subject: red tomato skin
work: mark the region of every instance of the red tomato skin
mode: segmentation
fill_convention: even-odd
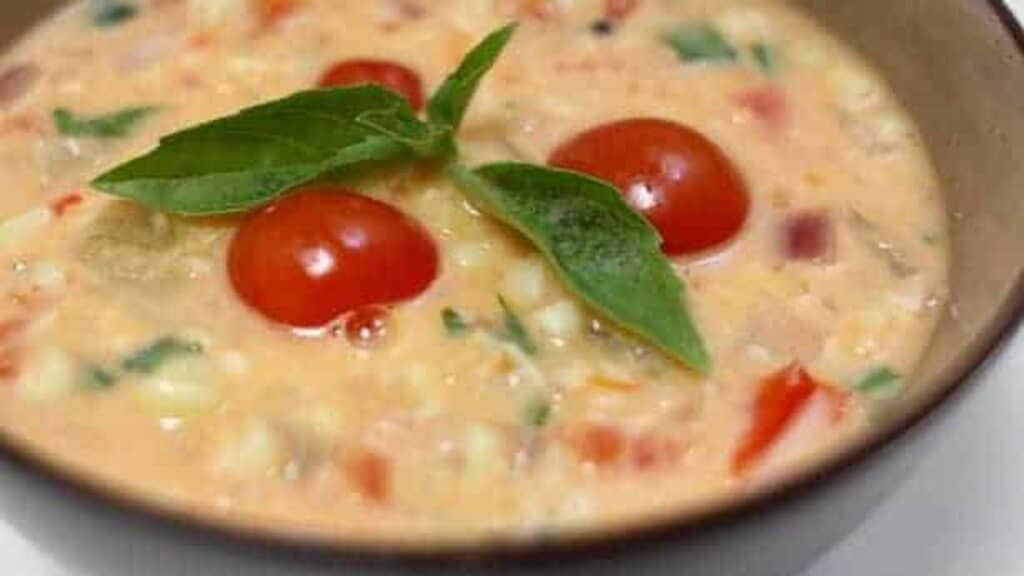
[[[600,126],[583,133],[556,149],[549,159],[550,165],[587,174],[611,183],[623,193],[628,203],[648,218],[662,236],[664,252],[670,255],[692,255],[720,246],[738,235],[746,222],[750,208],[750,200],[745,183],[734,166],[719,147],[694,130],[670,121],[648,118],[624,120]]]
[[[816,393],[823,388],[800,365],[793,364],[770,376],[763,380],[754,409],[753,423],[742,440],[733,460],[732,469],[735,474],[740,475],[748,471],[761,461],[771,448],[791,426]]]
[[[242,223],[229,248],[228,273],[234,289],[244,302],[274,322],[298,328],[321,328],[344,314],[367,306],[389,304],[411,299],[427,290],[439,272],[439,258],[436,245],[420,224],[387,204],[335,187],[314,187],[299,192],[252,214]]]
[[[391,90],[405,97],[414,110],[419,111],[423,109],[425,100],[422,82],[418,74],[408,67],[391,61],[368,59],[357,59],[339,62],[330,67],[323,75],[318,83],[321,88],[344,87],[366,84],[375,84]]]

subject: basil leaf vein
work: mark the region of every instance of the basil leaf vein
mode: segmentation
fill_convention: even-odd
[[[522,233],[547,257],[570,290],[608,318],[698,372],[705,373],[710,369],[710,359],[686,307],[684,287],[660,250],[660,237],[642,217],[630,208],[615,189],[607,184],[576,173],[525,164],[501,163],[474,170],[455,165],[450,171],[460,188],[485,211]]]

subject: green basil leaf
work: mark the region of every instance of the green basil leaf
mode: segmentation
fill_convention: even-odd
[[[667,259],[661,252],[659,236],[645,220],[628,206],[617,191],[606,183],[575,173],[524,164],[507,163],[491,165],[473,171],[459,166],[452,167],[452,175],[466,194],[488,213],[524,234],[545,254],[571,290],[611,320],[700,373],[706,373],[710,367],[710,359],[685,305],[685,291]]]
[[[765,43],[756,43],[750,47],[751,55],[758,66],[764,73],[770,75],[775,73],[778,67],[778,56],[775,49],[771,46]]]
[[[202,354],[203,348],[200,344],[171,336],[167,336],[156,341],[131,355],[122,362],[121,368],[126,372],[140,374],[149,374],[155,372],[162,364],[175,357]]]
[[[447,333],[451,336],[456,337],[464,335],[469,332],[471,326],[457,311],[451,308],[445,308],[442,312],[442,320]]]
[[[108,114],[91,117],[82,117],[65,108],[59,108],[53,111],[53,118],[57,131],[63,136],[102,138],[106,139],[126,136],[135,128],[138,123],[155,112],[156,107],[134,107]]]
[[[406,138],[396,139],[387,132],[418,130],[408,127],[383,126],[382,116],[375,113],[412,117],[413,113],[405,99],[395,93],[377,86],[367,85],[360,87],[306,91],[164,137],[156,150],[107,172],[92,183],[99,190],[139,202],[157,211],[194,215],[230,213],[248,210],[272,201],[293,189],[325,178],[341,176],[348,171],[371,164],[407,159],[415,155]]]
[[[524,324],[519,316],[503,296],[499,296],[499,303],[503,311],[504,317],[504,326],[501,338],[513,344],[528,355],[536,355],[539,350],[538,346],[530,335]]]
[[[516,31],[517,25],[511,24],[489,35],[466,56],[458,68],[444,83],[434,95],[428,105],[428,117],[431,123],[457,131],[461,124],[469,105],[482,79],[490,70]]]
[[[99,0],[94,10],[92,18],[94,26],[103,28],[116,26],[134,18],[138,12],[138,7],[131,3],[112,0]]]
[[[679,58],[687,62],[693,62],[702,61],[714,63],[725,63],[737,61],[738,55],[737,51],[716,28],[706,23],[681,25],[666,34],[665,40],[675,51]]]
[[[855,385],[855,389],[860,392],[873,395],[884,395],[896,393],[902,388],[903,380],[900,375],[888,367],[880,367],[867,374]]]

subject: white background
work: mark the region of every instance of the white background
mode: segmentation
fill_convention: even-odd
[[[938,431],[937,449],[927,457],[906,483],[857,532],[840,544],[803,576],[1024,576],[1024,383],[1018,381],[1024,374],[1024,335],[1022,331],[962,402],[954,422]],[[5,573],[14,576],[76,576],[54,565],[44,554],[23,540],[0,517],[0,551]],[[1009,0],[1018,14],[1024,16],[1024,0]]]

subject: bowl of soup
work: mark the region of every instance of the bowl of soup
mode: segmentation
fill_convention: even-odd
[[[911,466],[948,398],[1015,324],[1019,312],[1024,171],[1024,65],[1019,28],[1001,2],[855,3],[767,0],[374,0],[97,0],[0,8],[0,172],[6,191],[0,201],[0,430],[6,457],[2,507],[14,523],[64,561],[96,574],[283,573],[447,571],[614,573],[632,570],[764,575],[791,573],[854,527]]]

